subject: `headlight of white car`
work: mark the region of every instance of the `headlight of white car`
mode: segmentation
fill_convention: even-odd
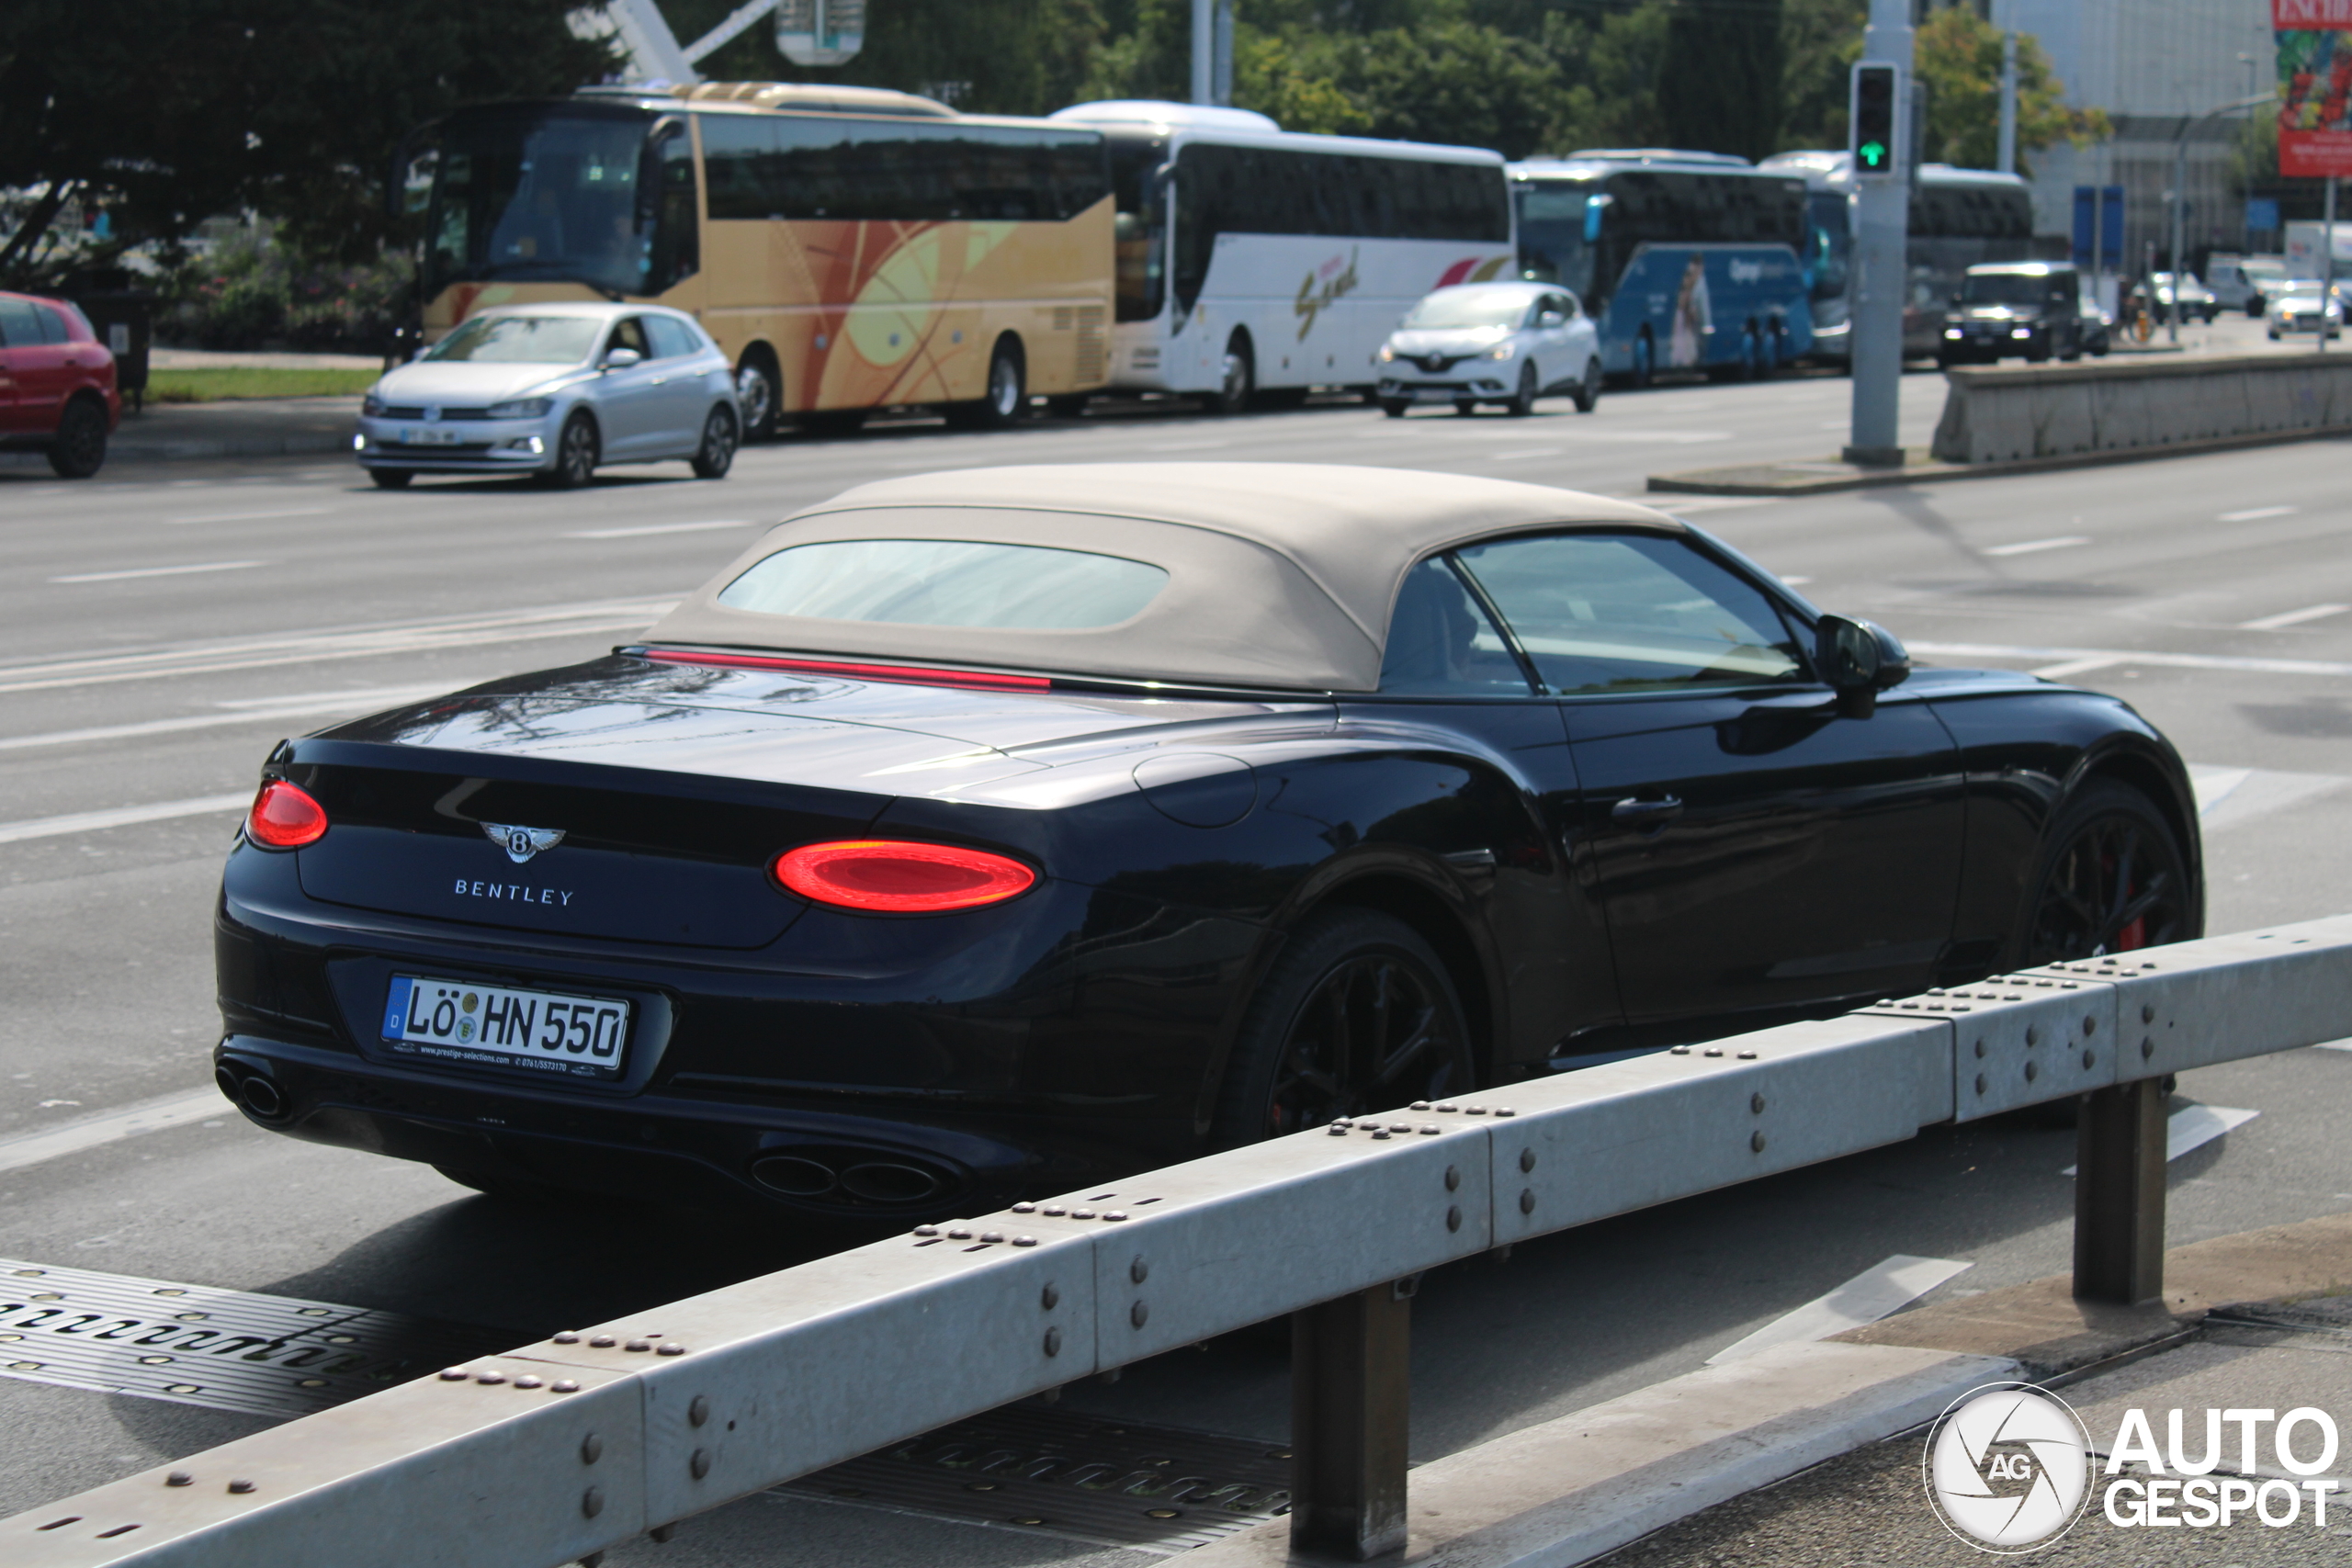
[[[1384,344],[1377,352],[1377,359],[1383,363],[1393,362],[1396,357],[1396,352],[1392,345]]]
[[[1495,360],[1508,360],[1515,356],[1517,346],[1514,342],[1506,341],[1488,352],[1484,357]]]
[[[485,411],[488,417],[493,419],[513,419],[543,417],[551,412],[554,400],[543,397],[516,400],[492,404]]]
[[[385,406],[375,391],[371,389],[364,396],[361,412],[366,416],[372,417],[379,416],[383,413]]]

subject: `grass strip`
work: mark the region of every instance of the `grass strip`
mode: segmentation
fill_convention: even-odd
[[[234,400],[340,396],[356,396],[366,391],[380,377],[380,371],[372,368],[315,367],[222,367],[196,368],[157,368],[151,370],[146,397],[152,402],[184,403]]]

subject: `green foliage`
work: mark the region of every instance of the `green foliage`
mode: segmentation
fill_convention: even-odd
[[[1668,24],[1668,71],[1659,86],[1660,109],[1668,145],[1760,158],[1777,150],[1782,103],[1783,14],[1779,0],[1747,0],[1738,6],[1686,5],[1674,8]]]
[[[1786,0],[1781,24],[1782,77],[1782,115],[1779,149],[1843,149],[1849,139],[1849,70],[1860,56],[1862,32],[1868,15],[1868,0]]]
[[[2002,34],[1969,7],[1953,6],[1936,11],[1915,31],[1914,69],[1929,88],[1926,146],[1928,158],[1966,167],[1990,168],[1996,164]],[[2019,174],[2030,174],[2025,154],[2065,141],[2080,146],[2111,135],[2109,121],[2102,109],[2072,110],[2063,102],[2064,87],[2036,39],[2021,33],[2018,39],[2017,137]]]
[[[413,275],[405,257],[390,254],[364,265],[306,262],[282,243],[256,235],[223,243],[204,255],[187,258],[168,276],[156,333],[164,341],[214,349],[253,349],[280,345],[300,349],[378,352],[398,319]]]
[[[0,187],[47,187],[0,245],[0,277],[26,265],[66,194],[93,193],[111,212],[121,244],[181,239],[207,216],[249,209],[283,220],[290,240],[310,254],[359,260],[379,251],[390,231],[378,195],[391,151],[403,132],[466,101],[569,91],[610,71],[609,50],[574,37],[564,20],[573,0],[9,0],[0,6]]]

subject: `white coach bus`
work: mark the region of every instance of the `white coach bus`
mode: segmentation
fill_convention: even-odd
[[[1253,401],[1296,400],[1317,385],[1369,389],[1377,379],[1376,353],[1403,313],[1434,288],[1517,276],[1512,216],[1503,160],[1494,152],[1450,146],[1283,132],[1273,120],[1250,111],[1151,101],[1107,101],[1071,106],[1050,117],[1102,130],[1109,145],[1116,209],[1117,260],[1110,387],[1116,389],[1205,394],[1219,412],[1237,412]]]

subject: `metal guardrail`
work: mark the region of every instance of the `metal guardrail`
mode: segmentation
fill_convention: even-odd
[[[0,1522],[0,1559],[17,1568],[522,1567],[567,1563],[770,1486],[1028,1395],[1287,1313],[1295,1315],[1294,1540],[1362,1561],[1403,1544],[1408,1297],[1419,1272],[1503,1245],[1905,1139],[1923,1126],[2082,1094],[2075,1293],[2132,1303],[2161,1294],[2165,1141],[2162,1076],[2352,1034],[2352,916],[2027,972],[1819,1021],[1750,1033],[1301,1134],[984,1217],[915,1232],[473,1362]]]

